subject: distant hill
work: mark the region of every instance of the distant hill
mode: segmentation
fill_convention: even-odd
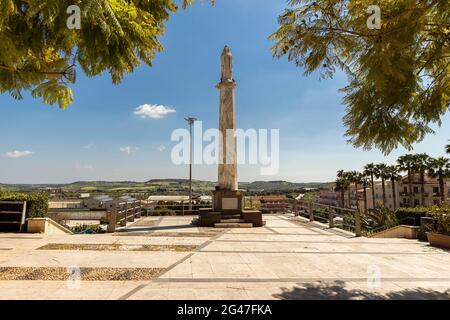
[[[296,183],[284,181],[255,181],[245,185],[245,189],[250,190],[254,190],[277,191],[284,191],[304,189],[310,189],[319,188],[326,183],[314,183],[316,182],[308,183]]]
[[[43,191],[56,192],[128,192],[167,193],[172,193],[187,192],[189,189],[189,179],[152,179],[145,182],[125,181],[81,181],[65,184],[0,184],[0,188],[13,191],[35,191],[39,190]],[[291,192],[311,188],[319,188],[327,183],[296,183],[284,181],[256,181],[252,182],[239,182],[240,189],[256,192]],[[214,189],[218,182],[211,181],[193,180],[192,184],[194,192],[208,192]]]

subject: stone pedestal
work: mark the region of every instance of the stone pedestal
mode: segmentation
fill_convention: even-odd
[[[232,213],[210,211],[212,210],[201,209],[199,213],[198,225],[202,227],[215,227],[216,224],[221,223],[228,223],[230,225],[236,224],[238,228],[240,223],[251,223],[253,227],[263,227],[265,223],[262,218],[262,213],[257,210],[244,210],[238,213],[230,214]],[[239,220],[239,222],[235,222],[235,220]]]
[[[224,215],[229,214],[227,215],[240,214],[244,209],[244,194],[242,191],[222,190],[215,190],[213,193],[213,211],[218,212],[222,212]]]
[[[200,209],[198,222],[201,227],[213,227],[219,223],[227,223],[230,225],[236,224],[238,227],[240,223],[251,223],[255,227],[262,227],[264,224],[261,211],[255,210],[245,210],[244,199],[244,191],[216,190],[213,193],[213,209]]]

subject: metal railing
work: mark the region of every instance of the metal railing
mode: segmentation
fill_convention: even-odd
[[[134,222],[136,218],[140,218],[142,213],[142,209],[143,207],[140,201],[136,201],[130,203],[128,202],[114,203],[111,208],[107,213],[108,232],[114,232],[117,226],[118,225],[122,227],[126,226],[127,222]]]
[[[295,215],[299,215],[309,219],[311,222],[316,221],[323,223],[328,224],[330,228],[339,228],[344,230],[353,232],[358,237],[362,235],[361,220],[361,213],[356,209],[346,208],[312,202],[299,201],[297,205],[294,206],[293,210]]]

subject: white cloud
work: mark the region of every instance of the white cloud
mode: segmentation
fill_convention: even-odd
[[[127,146],[125,147],[121,147],[119,148],[120,152],[124,153],[129,155],[138,150],[140,149],[137,147]]]
[[[20,158],[29,156],[33,154],[34,154],[34,152],[26,150],[24,151],[15,150],[15,151],[6,152],[5,155],[6,157],[11,158]]]
[[[167,115],[171,113],[175,113],[176,111],[175,109],[161,105],[144,104],[136,108],[134,112],[134,114],[144,119],[146,118],[161,119],[165,117]]]
[[[75,166],[76,169],[81,170],[91,170],[93,169],[93,165],[89,164],[78,164],[78,162]]]
[[[85,149],[91,149],[95,147],[96,146],[92,143],[86,145],[82,147]]]
[[[166,148],[164,145],[160,145],[158,148],[159,151],[162,152],[167,149]]]

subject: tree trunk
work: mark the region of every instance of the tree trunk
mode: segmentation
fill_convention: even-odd
[[[393,204],[393,206],[394,212],[397,208],[396,207],[396,193],[395,184],[395,180],[391,180],[392,188]]]
[[[358,192],[357,194],[358,185],[359,184],[355,183],[355,200],[357,207],[359,203],[358,202]]]
[[[371,174],[371,189],[372,195],[373,209],[376,209],[375,192],[374,177],[374,176],[375,175]]]
[[[414,202],[412,186],[412,179],[411,170],[408,170],[408,182],[409,192],[410,206],[412,207],[414,206]]]
[[[351,188],[349,184],[348,191],[348,208],[351,208],[351,199],[350,201],[351,195]]]
[[[424,188],[425,183],[424,179],[425,173],[424,171],[421,171],[420,174],[421,191],[421,203],[424,208],[425,206],[425,186]]]
[[[341,191],[341,204],[342,208],[345,208],[345,191],[343,188]]]
[[[365,177],[364,179],[364,187],[363,185],[364,189],[363,191],[364,201],[364,211],[367,212],[367,194],[366,189],[367,185]]]
[[[382,178],[382,195],[383,203],[383,207],[386,207],[386,199],[385,184],[385,180],[386,179]]]
[[[441,202],[444,203],[446,199],[445,193],[444,182],[444,178],[442,174],[440,174],[439,177],[440,193],[441,198]]]

